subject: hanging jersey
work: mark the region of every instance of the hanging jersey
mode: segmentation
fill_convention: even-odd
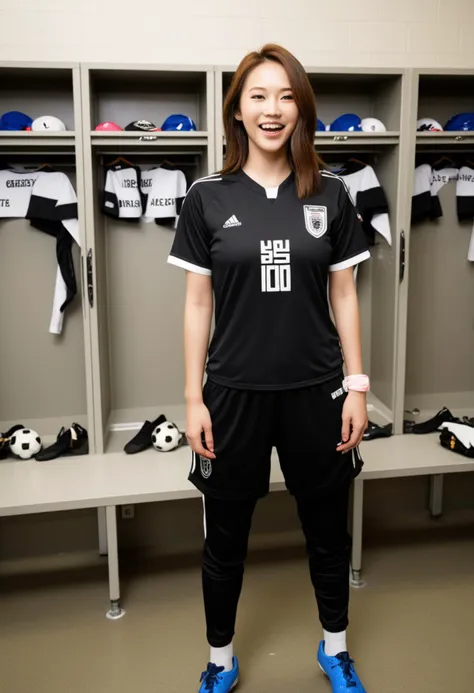
[[[373,245],[375,241],[375,233],[379,234],[391,245],[392,241],[387,198],[373,168],[360,162],[350,160],[346,167],[336,172],[345,182],[355,205],[363,220],[363,227],[369,243]]]
[[[457,216],[459,221],[474,220],[474,170],[466,166],[460,168],[448,167],[437,169],[432,167],[428,164],[422,164],[415,169],[414,188],[414,193],[412,201],[412,212],[411,219],[413,224],[421,222],[428,218],[434,220],[444,215],[438,195],[440,189],[449,182],[456,182],[456,194]],[[474,227],[473,225],[467,256],[469,261],[474,261]]]
[[[190,188],[184,202],[168,262],[190,271],[212,276],[215,299],[215,330],[210,344],[206,371],[210,380],[222,385],[243,389],[280,390],[307,386],[327,381],[341,371],[343,361],[337,331],[331,319],[327,294],[328,272],[353,267],[369,257],[366,239],[355,209],[342,180],[330,173],[322,172],[320,191],[307,199],[298,199],[294,173],[279,185],[277,197],[269,198],[264,188],[240,170],[232,175],[214,175],[195,182]]]
[[[411,217],[412,223],[418,223],[428,218],[433,219],[440,218],[443,214],[438,195],[440,189],[449,182],[457,181],[459,173],[458,169],[449,167],[437,169],[432,167],[428,164],[422,164],[415,168],[414,179],[414,189],[412,201],[412,210]]]
[[[149,222],[164,223],[164,220],[172,220],[176,227],[181,208],[187,189],[186,179],[183,172],[179,170],[167,168],[163,165],[144,172],[142,170],[141,185],[141,190],[145,197],[144,210],[144,221]]]
[[[77,203],[76,193],[68,177],[63,173],[47,167],[36,171],[14,171],[7,169],[0,170],[0,217],[28,218],[34,228],[43,231],[56,238],[56,255],[58,263],[53,301],[53,306],[49,330],[52,334],[61,334],[65,308],[71,302],[77,291],[75,275],[71,251],[73,240],[80,246]]]
[[[112,166],[106,167],[106,178],[102,206],[103,213],[114,218],[138,220],[141,216],[143,211],[143,200],[141,190],[141,173],[138,166],[131,166],[123,163],[119,163]]]

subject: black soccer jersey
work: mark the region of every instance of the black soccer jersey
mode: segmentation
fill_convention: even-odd
[[[309,198],[298,200],[294,172],[280,184],[276,198],[268,197],[267,190],[240,170],[237,174],[223,176],[218,174],[196,181],[190,188],[184,202],[168,262],[193,272],[211,275],[215,300],[215,329],[210,346],[206,371],[210,380],[223,385],[242,389],[277,390],[308,386],[329,380],[342,370],[342,357],[338,335],[330,316],[327,293],[328,272],[352,267],[370,256],[360,221],[342,179],[323,171],[320,191]]]

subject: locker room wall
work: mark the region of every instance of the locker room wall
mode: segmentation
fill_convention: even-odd
[[[340,0],[336,4],[323,0],[240,0],[203,0],[197,3],[186,0],[178,4],[168,3],[148,6],[146,23],[141,13],[132,13],[126,0],[103,0],[99,6],[92,0],[44,0],[39,4],[33,0],[0,0],[0,60],[83,61],[234,64],[248,51],[268,41],[279,41],[309,65],[472,67],[474,60],[472,33],[474,5],[471,0],[401,0],[397,4],[371,0]],[[38,555],[87,553],[88,561],[96,555],[97,535],[95,510],[2,519],[0,524],[1,572],[10,560]],[[121,546],[151,546],[161,553],[199,549],[202,543],[202,505],[193,501],[136,506],[136,520],[120,523]],[[440,532],[440,524],[426,523],[426,478],[370,482],[365,493],[366,534],[368,539],[374,528],[421,527],[436,534]],[[252,546],[267,546],[286,541],[300,541],[292,500],[284,494],[272,494],[258,506],[254,524]],[[445,504],[451,515],[442,522],[454,523],[472,515],[473,475],[455,475],[446,479]],[[110,383],[105,381],[103,403],[104,418],[111,412]],[[100,345],[107,352],[107,313],[104,305]],[[37,241],[44,243],[51,240],[36,231]],[[107,262],[105,239],[102,245],[103,263]],[[110,367],[101,374],[108,382]],[[50,309],[49,297],[43,303]]]
[[[0,0],[0,60],[66,60],[90,61],[233,64],[247,51],[268,40],[281,42],[308,64],[383,66],[432,66],[471,67],[473,58],[472,27],[474,19],[474,4],[469,0],[401,0],[389,3],[376,0],[340,0],[336,3],[319,0],[242,0],[237,3],[232,0],[183,0],[179,3],[151,3],[146,6],[146,23],[141,12],[131,12],[130,3],[125,0],[103,0],[99,3],[89,0],[21,0]]]

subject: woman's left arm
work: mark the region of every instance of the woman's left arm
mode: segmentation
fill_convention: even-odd
[[[329,277],[329,297],[344,357],[347,375],[363,374],[361,336],[358,300],[354,278],[354,267],[330,272]],[[338,451],[345,452],[355,447],[361,442],[363,434],[368,425],[366,398],[366,393],[350,390],[345,401],[343,409],[341,438],[342,444],[337,446]]]

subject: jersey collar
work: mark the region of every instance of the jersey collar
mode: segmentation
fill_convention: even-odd
[[[267,198],[266,189],[250,177],[241,169],[235,173],[236,178],[248,187]],[[294,172],[292,171],[287,178],[282,181],[278,187],[278,198],[282,193],[282,192],[294,182]]]

